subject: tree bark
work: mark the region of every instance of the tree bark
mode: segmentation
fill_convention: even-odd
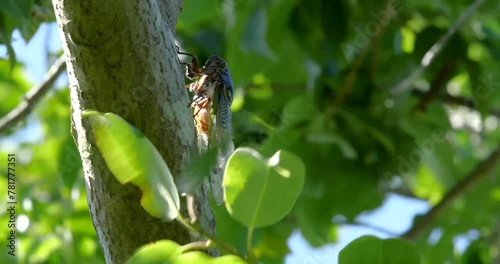
[[[190,234],[176,222],[166,223],[149,215],[140,205],[141,194],[139,189],[129,184],[120,185],[108,169],[95,144],[88,122],[80,116],[84,108],[116,113],[143,132],[159,150],[174,176],[179,175],[196,149],[194,129],[191,112],[187,106],[189,101],[180,64],[175,50],[174,41],[176,22],[183,0],[125,0],[121,1],[75,0],[53,0],[54,7],[66,60],[69,79],[72,110],[72,132],[79,149],[86,180],[87,198],[94,225],[107,263],[124,263],[140,245],[163,239],[170,239],[182,244],[192,241]],[[201,189],[197,202],[202,209],[199,219],[207,221],[203,224],[214,231],[215,223],[206,198],[206,192]],[[185,203],[180,206],[186,208]]]

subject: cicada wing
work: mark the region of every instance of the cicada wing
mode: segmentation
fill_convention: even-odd
[[[216,164],[213,168],[210,175],[210,188],[213,194],[214,202],[218,205],[224,204],[223,189],[223,178],[226,164],[229,157],[234,151],[234,145],[232,141],[229,141],[225,148],[220,150],[217,156]]]
[[[216,165],[211,171],[210,180],[211,189],[213,194],[215,203],[219,205],[224,202],[223,198],[222,181],[225,168],[228,158],[234,151],[234,145],[232,141],[231,121],[232,117],[230,106],[230,102],[223,89],[216,89],[214,95],[214,100],[213,104],[214,108],[213,122],[211,126],[210,137],[210,148],[216,147],[218,150]]]
[[[217,146],[215,147],[223,148],[227,143],[232,141],[232,129],[231,125],[232,121],[232,115],[230,107],[231,103],[231,99],[226,91],[225,87],[226,86],[215,88],[212,105],[213,103],[214,114],[212,120],[210,135],[210,145]]]
[[[231,76],[228,68],[225,68],[221,71],[220,76],[224,88],[223,91],[229,106],[232,104],[233,97],[234,91],[234,87],[233,85]]]
[[[230,156],[234,151],[234,145],[232,140],[228,140],[223,148],[219,149],[217,154],[215,166],[211,170],[209,181],[210,179],[210,188],[213,195],[214,201],[217,205],[221,205],[224,201],[223,192],[223,185],[222,185],[224,173],[227,161]]]

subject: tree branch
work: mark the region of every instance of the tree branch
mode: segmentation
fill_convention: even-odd
[[[182,0],[130,0],[126,1],[74,0],[52,0],[67,64],[72,113],[71,118],[74,138],[77,144],[85,175],[87,199],[92,220],[107,264],[125,263],[139,246],[163,239],[170,239],[182,245],[196,240],[179,222],[167,223],[148,214],[140,204],[142,194],[139,188],[129,184],[121,185],[109,170],[96,145],[88,120],[82,117],[82,111],[88,109],[117,114],[142,132],[158,150],[178,183],[183,170],[188,166],[192,156],[197,152],[192,114],[188,106],[189,98],[185,84],[183,71],[175,50],[175,32],[177,19],[181,9]],[[200,223],[213,233],[215,227],[215,221],[209,206],[206,190],[201,189],[194,195],[201,212],[198,216]],[[181,203],[182,212],[185,216],[186,204],[184,198]]]
[[[486,177],[491,170],[500,162],[500,147],[497,147],[490,155],[488,158],[479,163],[473,171],[467,176],[459,182],[451,189],[447,192],[441,201],[437,204],[428,212],[415,222],[413,226],[408,231],[402,235],[403,238],[410,239],[415,239],[420,233],[431,225],[439,215],[457,199],[465,193],[469,189]]]
[[[410,75],[395,86],[392,90],[395,94],[399,94],[404,92],[409,89],[415,80],[418,79],[428,66],[433,62],[436,57],[442,50],[452,35],[456,33],[456,32],[467,19],[475,12],[477,8],[483,4],[487,0],[475,0],[469,7],[455,22],[441,38],[426,52],[422,59],[419,67],[413,71]]]
[[[389,236],[393,237],[397,237],[398,235],[393,231],[368,223],[364,222],[358,220],[358,221],[349,222],[348,224],[354,225],[371,229],[378,232],[383,233]]]
[[[442,96],[441,95],[441,100],[446,103],[454,104],[463,106],[467,107],[471,109],[476,109],[477,105],[474,100],[466,97],[457,96],[453,96],[447,93]],[[493,108],[489,110],[489,114],[498,118],[500,118],[500,109],[498,108]]]
[[[25,118],[33,109],[35,105],[39,102],[51,87],[54,82],[58,77],[66,68],[64,56],[60,56],[55,62],[49,69],[41,83],[26,93],[23,101],[0,120],[0,133],[4,132],[21,120]]]
[[[457,62],[453,60],[445,63],[441,66],[441,68],[437,74],[435,74],[434,79],[431,84],[430,89],[421,96],[419,103],[412,109],[415,111],[425,111],[427,106],[434,98],[438,96],[440,92],[445,85],[451,78],[457,66]]]
[[[471,109],[475,109],[476,108],[476,104],[473,99],[465,97],[459,96],[454,96],[447,93],[444,94],[439,96],[438,95],[439,101],[440,100],[445,103],[457,105],[466,107]],[[492,109],[490,109],[489,114],[497,117],[500,118],[500,109],[496,108]],[[425,93],[416,89],[411,92],[413,96],[417,96],[418,97],[424,96]]]
[[[427,202],[427,200],[419,197],[415,195],[415,194],[408,190],[400,189],[392,189],[387,192],[393,194],[398,195],[405,198],[419,200],[419,201],[423,201]]]

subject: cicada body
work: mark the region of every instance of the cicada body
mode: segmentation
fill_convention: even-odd
[[[216,87],[211,87],[207,81],[207,75],[203,75],[195,82],[190,85],[190,90],[195,93],[192,101],[189,106],[194,109],[194,114],[193,116],[198,134],[202,133],[208,135],[210,126],[211,118],[210,112],[211,112],[213,93]]]
[[[197,95],[203,100],[201,100],[197,103],[193,105],[195,115],[194,116],[195,123],[198,133],[203,133],[208,135],[209,133],[210,124],[211,120],[210,121],[211,116],[210,112],[212,104],[211,100],[212,99],[203,95]]]
[[[181,54],[192,56],[192,62],[187,64],[186,69],[186,76],[195,81],[189,85],[190,91],[194,93],[193,101],[188,105],[194,109],[194,113],[193,117],[197,129],[199,148],[203,153],[208,148],[214,148],[218,149],[217,159],[215,165],[210,173],[210,186],[215,202],[219,205],[223,203],[222,188],[222,177],[227,160],[234,150],[234,146],[232,142],[231,130],[232,114],[230,108],[232,103],[234,90],[230,73],[225,61],[219,57],[215,56],[210,57],[202,68],[199,67],[197,59],[192,55],[187,53],[177,52]]]
[[[232,115],[230,109],[232,101],[234,90],[229,70],[225,61],[215,55],[211,57],[201,69],[198,65],[197,60],[194,56],[191,64],[187,64],[186,71],[186,77],[197,80],[189,85],[190,91],[195,93],[193,100],[190,104],[190,107],[194,108],[194,117],[198,133],[213,134],[217,134],[219,129],[224,129],[226,132],[231,130],[231,123]],[[214,118],[210,120],[210,111],[213,104],[214,110]],[[186,53],[180,53],[182,54],[191,55]]]

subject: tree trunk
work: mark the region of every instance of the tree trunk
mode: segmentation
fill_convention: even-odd
[[[95,228],[107,263],[124,263],[140,245],[163,239],[170,239],[182,244],[192,241],[190,234],[176,222],[166,223],[149,215],[140,205],[141,194],[138,188],[129,184],[120,185],[108,169],[95,144],[88,122],[80,116],[83,109],[89,109],[116,113],[135,126],[147,136],[161,153],[174,176],[179,175],[183,166],[187,165],[192,153],[196,152],[195,135],[191,112],[188,107],[189,100],[185,86],[183,73],[177,58],[174,43],[176,21],[182,5],[182,0],[125,0],[121,1],[75,0],[52,0],[60,32],[68,70],[72,111],[72,131],[78,146],[85,174],[88,204]],[[215,223],[206,198],[206,193],[203,189],[197,200],[198,208],[203,208],[199,218],[206,221],[204,225],[214,230]],[[186,208],[185,203],[180,206]]]

